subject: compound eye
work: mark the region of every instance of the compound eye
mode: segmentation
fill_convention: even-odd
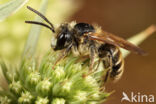
[[[54,50],[60,50],[65,48],[69,46],[68,45],[72,42],[71,37],[71,36],[70,32],[66,32],[68,31],[62,33],[57,37],[56,48],[55,46]]]
[[[54,50],[60,50],[64,48],[65,48],[64,45],[66,41],[65,35],[63,34],[62,34],[57,37],[56,48],[55,46]]]
[[[56,36],[57,40],[56,45],[54,49],[55,50],[60,50],[65,48],[69,46],[68,45],[72,42],[72,33],[73,32],[69,31],[68,26],[68,24],[63,24],[58,28],[60,29],[57,34],[59,35]]]

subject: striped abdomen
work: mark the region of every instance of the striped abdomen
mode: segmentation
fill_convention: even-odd
[[[124,66],[124,61],[122,57],[122,55],[118,47],[108,44],[104,44],[100,46],[99,49],[99,56],[103,61],[104,67],[105,69],[109,69],[106,74],[104,80],[105,81],[109,80],[108,79],[109,76],[110,79],[117,80],[121,77],[121,76],[123,72]]]

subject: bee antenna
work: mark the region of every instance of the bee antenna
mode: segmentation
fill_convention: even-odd
[[[51,28],[51,30],[55,33],[54,27],[52,23],[41,13],[38,11],[34,9],[29,6],[27,6],[28,9],[35,13],[43,19],[48,23],[50,24]],[[42,25],[45,26],[46,27],[48,27],[44,25],[46,24]],[[41,24],[43,24],[42,22]],[[34,24],[35,24],[35,23],[34,22]],[[38,23],[37,22],[37,24],[38,24]]]
[[[34,24],[41,25],[48,28],[53,32],[55,31],[49,26],[43,23],[35,21],[25,21],[25,23]]]

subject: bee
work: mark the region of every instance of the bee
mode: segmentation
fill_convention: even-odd
[[[121,76],[123,72],[124,68],[124,60],[122,56],[122,54],[119,48],[122,48],[133,52],[142,55],[146,54],[145,53],[142,49],[125,40],[122,38],[107,32],[103,31],[100,27],[91,25],[87,23],[78,23],[74,22],[68,23],[61,23],[59,27],[55,29],[52,23],[42,14],[36,10],[28,6],[27,8],[38,15],[45,20],[48,24],[42,23],[43,22],[31,21],[24,21],[27,23],[41,25],[51,30],[55,35],[56,41],[52,41],[51,45],[54,50],[54,51],[61,50],[63,51],[61,56],[58,59],[55,64],[55,65],[62,59],[70,52],[75,56],[81,56],[83,57],[88,56],[90,60],[89,69],[91,72],[93,68],[95,58],[98,58],[103,64],[104,69],[109,69],[106,74],[104,78],[104,82],[106,82],[109,78],[115,80],[119,79]]]

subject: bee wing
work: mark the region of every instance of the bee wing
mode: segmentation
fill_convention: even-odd
[[[118,47],[124,48],[125,49],[136,53],[141,55],[145,55],[147,53],[145,51],[131,43],[122,38],[117,36],[110,33],[105,32],[103,31],[104,32],[99,33],[101,34],[97,33],[88,34],[88,36],[91,40],[95,40],[103,42],[114,45]]]

